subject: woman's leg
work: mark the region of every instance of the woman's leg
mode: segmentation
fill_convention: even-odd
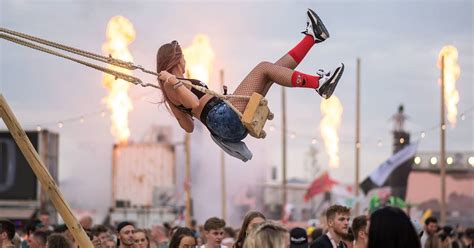
[[[329,37],[329,33],[319,17],[312,9],[308,9],[307,14],[307,23],[306,30],[302,32],[306,36],[291,50],[276,62],[275,64],[292,69],[295,69],[297,65],[301,62],[312,47],[316,43],[320,43],[324,41]],[[261,93],[265,96],[268,91],[273,83],[271,81],[267,83]]]
[[[314,38],[310,35],[305,35],[303,39],[292,49],[277,61],[276,60],[275,65],[279,65],[291,69],[295,69],[300,63],[304,58],[315,43]],[[265,86],[262,91],[262,95],[266,95],[273,83],[271,80]]]
[[[264,94],[264,91],[269,82],[275,82],[280,85],[286,87],[301,87],[317,89],[319,86],[319,75],[314,76],[306,74],[269,62],[261,62],[248,74],[234,92],[235,95],[250,95],[254,92]],[[242,112],[244,111],[248,100],[231,98],[231,103]]]
[[[343,64],[331,73],[327,73],[322,71],[318,71],[318,76],[313,76],[292,70],[301,62],[314,44],[322,42],[329,37],[329,33],[320,19],[314,11],[308,9],[307,13],[308,17],[307,26],[304,32],[305,36],[296,46],[275,63],[266,62],[262,62],[255,67],[245,78],[235,91],[234,95],[251,95],[254,91],[265,96],[274,81],[282,86],[291,87],[301,87],[314,88],[319,94],[325,98],[330,97],[335,88],[344,68]],[[243,113],[249,100],[233,98],[230,102]],[[321,84],[321,89],[318,89]]]

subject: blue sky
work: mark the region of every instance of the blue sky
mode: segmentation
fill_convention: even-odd
[[[473,61],[473,1],[194,1],[20,1],[0,0],[1,26],[98,53],[105,40],[106,24],[112,16],[121,15],[129,19],[135,27],[137,37],[129,47],[137,63],[153,70],[156,50],[161,44],[176,39],[185,47],[190,44],[194,36],[201,33],[209,36],[216,58],[210,85],[218,81],[218,69],[225,69],[226,84],[232,89],[260,61],[275,61],[290,49],[303,37],[300,33],[305,26],[305,11],[310,6],[320,15],[330,32],[332,38],[315,46],[297,69],[311,74],[320,68],[329,69],[340,62],[346,63],[346,70],[336,92],[344,108],[340,137],[341,167],[330,171],[333,176],[343,182],[353,183],[355,120],[355,62],[358,57],[362,60],[361,79],[361,138],[362,142],[361,173],[362,179],[391,153],[391,124],[388,120],[396,111],[399,104],[403,103],[409,118],[408,129],[417,140],[420,132],[439,123],[439,104],[440,92],[437,83],[440,73],[436,65],[439,52],[444,45],[452,44],[458,48],[461,76],[457,83],[460,96],[459,111],[463,112],[473,107]],[[34,129],[38,123],[49,123],[98,111],[103,108],[102,98],[107,94],[101,83],[101,73],[74,63],[1,40],[0,45],[0,91],[6,98],[25,128]],[[67,122],[61,130],[54,125],[46,127],[61,134],[60,181],[66,196],[73,206],[103,211],[110,200],[110,169],[113,138],[110,133],[110,121],[95,114],[83,124]],[[312,137],[317,137],[318,161],[324,171],[328,160],[319,131],[320,114],[319,107],[321,99],[312,91],[301,89],[289,89],[287,93],[288,129],[296,133],[296,139],[288,139],[288,176],[293,177],[307,177],[304,165]],[[238,188],[242,177],[255,183],[255,177],[248,177],[256,170],[264,174],[270,166],[281,166],[281,134],[280,87],[273,87],[267,95],[275,118],[267,127],[273,123],[277,129],[264,140],[246,139],[254,154],[254,159],[245,165],[228,157],[229,182],[231,190]],[[160,95],[152,90],[135,87],[129,91],[132,96],[146,94],[147,101],[135,101],[130,120],[132,140],[139,141],[152,124],[177,125],[167,112],[151,103],[157,101]],[[194,136],[195,144],[205,144],[204,148],[217,155],[209,161],[196,162],[194,169],[197,178],[210,177],[217,180],[195,180],[198,196],[202,199],[219,202],[218,151],[205,132]],[[474,147],[474,115],[471,111],[466,120],[447,130],[447,150],[473,151]],[[439,131],[430,131],[420,143],[419,151],[437,151],[439,147]],[[175,130],[176,141],[182,139],[182,131]],[[136,74],[152,83],[153,78],[142,74]],[[377,147],[377,140],[382,140],[383,147]],[[201,170],[208,165],[216,170]],[[104,203],[93,203],[102,198]],[[210,212],[219,210],[211,207]]]

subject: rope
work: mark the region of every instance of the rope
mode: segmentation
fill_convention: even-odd
[[[134,84],[139,85],[146,87],[150,86],[152,87],[159,88],[157,85],[143,82],[139,78],[120,72],[104,67],[100,66],[84,61],[65,55],[43,47],[34,44],[5,34],[0,34],[0,38],[31,48],[37,50],[50,54],[70,60],[75,62],[95,69],[111,75],[115,77],[115,78],[119,78]]]
[[[104,67],[71,57],[35,44],[24,40],[13,37],[14,36],[20,37],[24,39],[62,50],[81,56],[130,70],[140,70],[145,73],[158,77],[158,73],[148,70],[141,66],[114,58],[110,54],[108,57],[97,54],[61,44],[36,37],[26,34],[3,28],[0,28],[0,38],[37,50],[69,60],[95,69],[111,75],[129,82],[135,85],[140,85],[143,87],[148,87],[161,88],[157,85],[143,82],[142,80],[136,77]],[[228,99],[233,98],[246,99],[250,99],[250,96],[242,95],[224,95],[211,90],[207,88],[195,85],[187,81],[181,81],[185,84],[207,94],[215,96],[222,99],[225,102],[238,114],[241,119],[242,113],[229,102]]]
[[[0,32],[6,33],[15,36],[20,37],[24,39],[32,41],[59,49],[82,56],[92,59],[107,63],[124,68],[131,70],[139,69],[139,66],[135,66],[130,62],[126,62],[118,59],[112,58],[109,54],[109,57],[104,56],[79,49],[54,42],[46,40],[36,37],[4,28],[0,28]]]

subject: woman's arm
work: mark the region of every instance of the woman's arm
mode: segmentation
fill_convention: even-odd
[[[184,113],[175,107],[171,105],[169,105],[175,117],[179,123],[180,125],[186,132],[191,133],[193,132],[194,126],[193,118],[189,115],[185,113]]]
[[[184,84],[179,82],[179,81],[175,76],[171,74],[166,71],[162,71],[161,73],[160,71],[160,79],[165,81],[164,85],[166,89],[168,92],[173,91],[177,94],[176,95],[183,106],[193,109],[199,106],[200,102],[196,95],[191,92]]]

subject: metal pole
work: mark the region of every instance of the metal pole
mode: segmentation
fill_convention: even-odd
[[[286,90],[283,86],[281,91],[282,105],[282,219],[284,218],[285,214],[285,210],[287,203],[287,184],[286,165],[286,139],[287,135],[286,134],[287,130],[286,125]]]
[[[223,150],[221,149],[220,153],[221,169],[221,198],[222,204],[221,202],[222,210],[222,217],[225,221],[226,219],[226,182],[225,163],[225,155]],[[221,90],[223,88],[224,84],[224,71],[222,68],[220,71],[221,86]]]
[[[441,61],[441,119],[441,129],[440,136],[441,140],[440,165],[441,187],[441,194],[440,215],[441,219],[440,220],[440,225],[445,225],[446,221],[446,181],[445,183],[446,175],[445,142],[445,131],[446,127],[445,122],[445,97],[444,99],[445,91],[445,87],[444,68],[445,70],[444,56],[442,56]]]
[[[187,227],[191,227],[191,180],[190,159],[190,134],[186,132],[185,137],[185,187],[186,201],[185,205],[186,205],[185,219],[186,225]]]
[[[360,161],[360,58],[357,58],[356,79],[356,129],[355,152],[355,179],[354,190],[355,196],[354,194],[355,206],[355,214],[358,215],[359,213],[359,203],[358,199],[359,193],[359,183]]]

